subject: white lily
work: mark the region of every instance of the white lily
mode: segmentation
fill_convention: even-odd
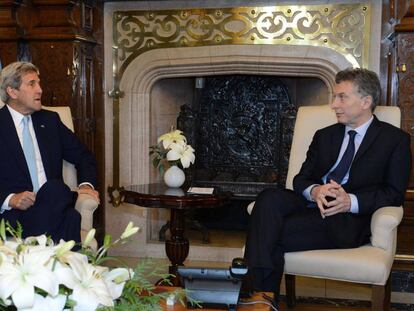
[[[71,240],[71,241],[66,242],[63,240],[61,240],[59,244],[55,247],[55,253],[57,258],[62,258],[66,256],[74,246],[75,245],[75,241]]]
[[[72,294],[68,297],[77,302],[74,307],[74,311],[93,311],[99,306],[105,306],[110,307],[114,305],[111,294],[103,277],[103,274],[109,269],[97,266],[96,267],[90,264],[81,257],[75,256],[71,256],[68,260],[70,267],[60,266],[55,270],[61,283],[72,290]]]
[[[128,281],[133,276],[133,272],[129,271],[128,269],[122,268],[116,268],[103,275],[109,290],[112,297],[112,299],[116,299],[120,297],[122,293],[126,281]]]
[[[158,143],[162,142],[164,148],[166,149],[170,148],[170,145],[174,143],[182,143],[186,144],[186,139],[184,135],[182,134],[183,132],[179,130],[175,130],[168,133],[161,135],[158,139]]]
[[[15,252],[18,246],[20,245],[22,245],[14,240],[8,240],[7,241],[6,240],[2,246],[1,245],[2,250],[4,246],[5,247],[9,249],[9,250],[13,250]]]
[[[92,228],[94,229],[91,229],[88,233],[86,237],[82,243],[82,245],[84,248],[88,247],[90,243],[91,243],[95,236],[96,230],[96,229]]]
[[[32,249],[28,248],[20,253],[13,262],[7,261],[3,262],[0,266],[0,279],[2,280],[0,283],[0,297],[4,300],[9,299],[10,295],[14,304],[17,308],[28,308],[33,306],[35,297],[35,287],[41,289],[50,295],[55,296],[58,294],[58,281],[52,271],[47,268],[47,264],[50,260],[52,254],[51,250]]]
[[[27,237],[24,241],[25,244],[27,245],[37,243],[38,246],[46,247],[47,246],[48,238],[47,239],[46,235],[41,235],[39,236],[33,236]],[[51,244],[53,244],[52,242]]]
[[[21,308],[17,310],[20,311],[46,311],[44,310],[51,311],[61,311],[64,309],[66,302],[66,296],[60,294],[54,297],[48,296],[44,297],[38,294],[35,294],[34,300],[34,304],[32,307],[28,308]]]
[[[140,227],[134,227],[134,223],[133,222],[129,222],[127,226],[121,236],[121,239],[125,239],[133,235],[138,232],[139,228]]]
[[[193,164],[195,160],[194,150],[190,145],[175,143],[171,144],[169,148],[171,149],[167,154],[167,160],[169,161],[173,161],[180,160],[181,164],[182,164],[183,168],[187,168],[192,164]]]
[[[14,245],[7,244],[3,244],[5,245],[0,246],[0,252],[1,262],[7,261],[11,262],[16,255],[17,257],[16,248]]]

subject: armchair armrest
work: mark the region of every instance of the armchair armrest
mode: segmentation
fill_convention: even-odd
[[[381,248],[388,251],[394,252],[396,245],[396,234],[392,233],[393,229],[396,233],[396,230],[402,219],[403,215],[403,209],[400,205],[399,207],[393,206],[389,206],[387,207],[383,207],[377,210],[373,215],[371,221],[371,242],[372,246]],[[255,200],[247,206],[247,212],[251,214],[255,204]]]
[[[79,194],[75,205],[75,209],[81,214],[81,230],[90,231],[93,227],[93,214],[99,204],[93,197],[87,194]]]
[[[387,251],[395,252],[396,242],[396,230],[402,219],[403,215],[403,209],[400,205],[399,207],[393,206],[387,206],[379,209],[372,215],[371,224],[371,243],[374,247],[378,247],[383,249]]]

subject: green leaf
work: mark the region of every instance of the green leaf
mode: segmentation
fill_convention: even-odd
[[[112,239],[111,235],[106,234],[104,238],[104,247],[107,248],[109,247],[112,240]]]
[[[6,233],[5,222],[4,218],[3,218],[0,223],[0,235],[4,242],[5,240],[6,242]]]
[[[154,158],[152,162],[154,167],[158,167],[159,163],[160,163],[160,159],[158,158]]]
[[[158,168],[159,168],[159,171],[161,175],[162,177],[165,171],[165,167],[164,164],[160,164]]]
[[[23,228],[20,222],[17,221],[16,226],[17,224],[16,234],[18,238],[22,238],[23,230]]]

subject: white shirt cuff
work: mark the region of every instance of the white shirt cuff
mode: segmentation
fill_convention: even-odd
[[[359,213],[359,204],[356,196],[355,195],[350,193],[349,195],[351,200],[351,207],[349,212],[352,213],[356,214]]]
[[[308,201],[315,202],[312,198],[311,195],[311,191],[313,187],[318,186],[320,185],[318,184],[313,184],[311,185],[304,190],[302,194]]]
[[[11,210],[11,207],[9,206],[9,202],[11,198],[14,194],[14,193],[10,194],[9,194],[4,201],[1,207],[0,208],[0,213],[1,215],[4,211],[8,210]]]
[[[83,182],[79,184],[78,187],[79,188],[83,185],[88,185],[89,186],[94,190],[96,189],[94,187],[91,183],[87,182]]]

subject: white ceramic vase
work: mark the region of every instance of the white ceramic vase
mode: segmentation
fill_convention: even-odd
[[[167,186],[171,188],[177,188],[183,185],[185,181],[185,174],[182,169],[176,166],[172,166],[164,172],[164,181]]]
[[[168,188],[164,191],[164,195],[175,196],[180,197],[185,195],[184,191],[180,188],[170,188],[172,187]]]

